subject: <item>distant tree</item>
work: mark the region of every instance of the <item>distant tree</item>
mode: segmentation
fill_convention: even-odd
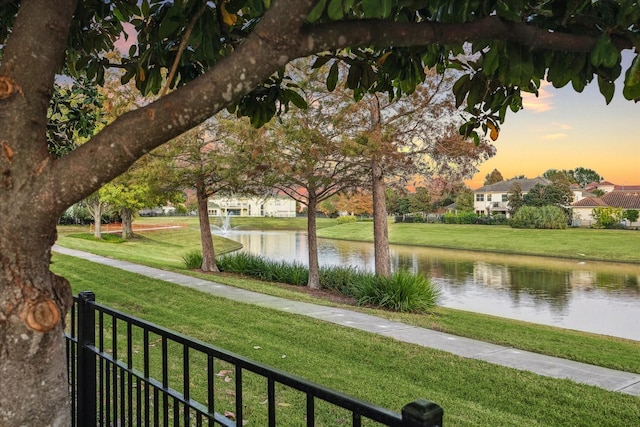
[[[399,199],[398,198],[397,209],[397,213],[401,215],[405,215],[409,213],[410,213],[410,201],[408,197],[403,197]]]
[[[494,170],[485,176],[485,180],[483,185],[490,185],[499,182],[503,181],[504,179],[501,173],[496,169],[494,169]]]
[[[455,201],[458,210],[462,212],[474,212],[474,195],[472,191],[468,189],[463,190],[458,192]]]
[[[555,183],[568,186],[573,183],[575,183],[574,170],[565,170],[549,169],[543,173],[543,176],[552,182]]]
[[[513,217],[521,207],[525,205],[522,190],[520,184],[516,182],[512,186],[507,196],[508,206],[510,216]]]
[[[607,193],[604,190],[600,189],[595,189],[591,191],[596,197],[600,197]]]
[[[591,169],[581,167],[577,167],[573,172],[574,177],[576,183],[583,187],[592,182],[600,182],[604,180],[604,177],[603,177],[595,171]]]
[[[391,214],[399,214],[400,212],[398,208],[398,202],[402,196],[403,198],[406,191],[403,189],[396,188],[393,186],[388,186],[385,190],[385,201],[387,212]]]
[[[320,67],[309,76],[301,77],[298,83],[304,91],[308,102],[308,108],[304,109],[293,108],[283,114],[279,120],[272,121],[265,126],[265,131],[255,143],[268,151],[269,166],[265,173],[265,185],[275,188],[307,207],[307,231],[309,264],[308,287],[314,289],[320,289],[316,215],[319,204],[340,192],[362,188],[366,185],[366,179],[370,172],[362,145],[357,143],[350,121],[352,117],[353,101],[349,94],[340,88],[329,94],[322,90],[329,72],[327,67]],[[288,68],[295,76],[298,68],[307,62],[298,61]]]
[[[108,202],[100,197],[100,192],[98,191],[85,199],[84,204],[94,220],[94,237],[98,239],[102,239],[101,232],[101,228],[102,216],[111,212],[111,208]]]
[[[516,175],[511,179],[527,179],[527,177],[523,174],[519,174],[521,175]]]
[[[423,217],[430,211],[431,205],[431,196],[428,189],[424,187],[417,187],[414,193],[409,193],[409,207],[410,213],[421,213]]]
[[[115,182],[110,183],[101,188],[99,192],[101,200],[113,207],[120,215],[122,226],[122,238],[126,240],[132,238],[134,234],[132,226],[132,222],[138,211],[146,207],[153,206],[157,206],[150,198],[150,189],[148,185],[143,183],[137,183],[129,179],[120,180],[124,175]]]
[[[354,192],[344,192],[339,194],[336,200],[335,205],[338,211],[346,212],[352,215],[358,215],[373,214],[373,201],[371,193],[360,191],[356,191]]]
[[[335,204],[337,197],[333,196],[323,201],[318,204],[318,210],[326,216],[330,217],[338,214],[338,209]]]
[[[523,197],[523,201],[525,205],[539,207],[549,205],[554,205],[560,207],[568,205],[572,197],[572,193],[567,185],[552,183],[546,186],[538,183],[526,194]]]
[[[218,272],[208,210],[208,199],[218,193],[224,194],[257,191],[255,183],[264,169],[262,156],[263,152],[258,145],[250,146],[249,141],[254,141],[261,131],[251,127],[248,120],[238,118],[220,112],[217,116],[176,138],[172,142],[155,150],[152,154],[152,162],[149,166],[145,181],[151,184],[160,192],[168,195],[177,190],[190,189],[195,190],[195,202],[190,208],[198,212],[202,253],[201,271]]]

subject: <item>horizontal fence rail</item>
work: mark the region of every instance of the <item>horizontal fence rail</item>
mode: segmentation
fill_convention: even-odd
[[[327,425],[430,427],[442,426],[443,410],[436,404],[421,398],[404,406],[401,414],[369,403],[142,320],[97,303],[93,292],[82,292],[75,298],[66,335],[73,427],[114,426],[282,426],[300,425],[315,426]]]

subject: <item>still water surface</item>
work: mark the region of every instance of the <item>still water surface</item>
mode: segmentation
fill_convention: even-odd
[[[433,279],[442,289],[440,305],[453,308],[560,327],[626,338],[640,341],[640,264],[611,263],[496,254],[455,250],[446,250],[409,246],[392,245],[390,249],[393,269],[401,268],[423,273]],[[284,231],[270,232],[234,230],[223,236],[241,242],[245,251],[264,256],[270,259],[308,264],[306,233]],[[318,239],[320,265],[349,265],[370,271],[374,269],[373,245],[369,243]]]

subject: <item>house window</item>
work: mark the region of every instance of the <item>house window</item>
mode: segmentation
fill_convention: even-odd
[[[487,194],[487,200],[488,202],[492,201],[492,194]]]
[[[484,201],[484,194],[478,193],[480,194],[476,194],[476,199],[474,199],[478,202],[480,202]]]
[[[501,201],[504,202],[508,202],[508,195],[506,194],[502,194],[502,198]]]

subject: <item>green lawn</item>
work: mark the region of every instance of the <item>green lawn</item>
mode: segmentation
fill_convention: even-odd
[[[67,227],[60,229],[57,243],[68,248],[86,251],[96,254],[130,261],[158,268],[184,268],[183,256],[194,250],[201,251],[200,234],[196,224],[194,227],[138,233],[135,238],[124,242],[114,243],[99,241],[87,236],[88,230]],[[237,242],[214,235],[214,246],[217,256],[240,248],[241,244]],[[84,234],[78,234],[79,230]]]
[[[444,408],[446,426],[635,426],[640,418],[640,398],[575,383],[568,380],[557,380],[461,357],[326,323],[302,316],[229,301],[170,283],[159,281],[75,258],[54,254],[52,270],[70,279],[74,293],[84,290],[94,290],[98,302],[297,375],[397,411],[405,404],[420,396],[436,402]],[[593,336],[593,344],[603,350],[609,343]],[[279,407],[285,412],[297,406],[286,399]],[[246,400],[256,406],[265,399],[261,394]],[[478,328],[485,329],[494,319],[484,317]],[[334,420],[321,425],[338,425],[339,420]],[[545,336],[547,328],[540,328],[540,336]],[[637,348],[629,350],[630,355],[639,353]]]
[[[640,342],[614,338],[550,327],[440,307],[431,315],[403,314],[386,311],[350,307],[383,317],[417,326],[425,327],[471,338],[611,368],[640,373]],[[60,230],[59,244],[63,246],[159,268],[163,268],[212,280],[238,287],[281,297],[323,304],[331,302],[312,297],[294,288],[243,278],[206,274],[185,270],[181,257],[191,250],[199,248],[199,231],[196,223],[186,229],[147,232],[132,241],[123,243],[109,243],[72,237],[79,228],[65,228]],[[215,242],[217,254],[237,248],[237,243],[216,236]],[[331,228],[341,229],[343,225]]]
[[[506,226],[460,225],[436,224],[418,224],[389,223],[389,243],[443,248],[558,257],[582,259],[640,263],[640,232],[632,230],[605,230],[581,228],[571,228],[563,230],[546,230],[516,229]],[[373,225],[369,222],[357,222],[325,228],[318,231],[318,236],[326,238],[362,241],[373,241]]]

